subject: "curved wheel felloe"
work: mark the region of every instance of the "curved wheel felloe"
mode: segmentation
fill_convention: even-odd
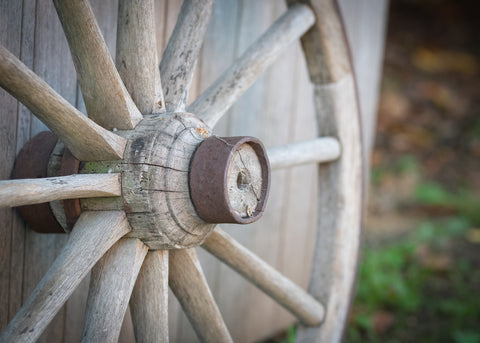
[[[119,0],[116,64],[112,60],[89,2],[53,0],[71,51],[89,118],[85,117],[6,49],[0,46],[0,85],[26,106],[57,135],[60,140],[47,163],[51,177],[0,181],[0,206],[19,206],[50,202],[53,214],[59,222],[65,221],[66,207],[59,200],[77,198],[80,214],[64,248],[47,273],[0,336],[0,342],[34,342],[89,271],[91,275],[82,342],[116,341],[129,303],[137,342],[168,341],[168,285],[172,290],[202,342],[230,342],[232,338],[208,285],[194,248],[200,246],[229,266],[293,314],[302,325],[296,340],[300,342],[339,342],[346,322],[355,278],[361,216],[362,183],[361,144],[355,82],[340,18],[334,0],[288,1],[288,10],[188,107],[187,100],[199,54],[212,10],[213,0],[185,0],[161,62],[156,53],[154,2]],[[230,221],[211,218],[231,218],[238,223],[252,222],[261,216],[268,191],[270,170],[317,163],[318,167],[318,219],[312,272],[307,292],[217,227],[216,223]],[[277,146],[265,150],[258,139],[218,137],[211,132],[215,124],[276,58],[299,38],[302,44],[314,92],[319,138],[297,143]],[[81,163],[78,175],[63,175],[65,151],[70,151]],[[218,205],[200,209],[203,196]],[[210,163],[190,163],[204,150],[200,158],[212,158]],[[212,173],[210,165],[225,172]]]

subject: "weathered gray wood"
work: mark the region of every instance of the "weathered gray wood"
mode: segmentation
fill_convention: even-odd
[[[357,86],[361,117],[362,135],[365,166],[364,175],[367,185],[370,163],[370,154],[374,144],[377,113],[377,107],[380,91],[387,23],[389,0],[371,0],[367,1],[349,0],[338,0],[339,7],[341,12],[350,48]]]
[[[311,101],[308,78],[305,78],[305,64],[299,41],[296,41],[278,58],[239,100],[230,113],[221,119],[227,119],[230,135],[247,134],[261,138],[265,145],[271,146],[304,140],[315,137],[316,131],[312,123],[314,119],[310,106]],[[307,287],[313,238],[310,234],[312,226],[312,214],[310,197],[305,196],[315,184],[314,164],[295,168],[273,171],[270,195],[264,215],[259,223],[247,228],[225,228],[238,241],[303,288]],[[232,335],[236,341],[256,341],[270,336],[297,321],[293,315],[225,265],[215,277],[218,293],[218,303],[227,323],[235,323],[231,328]],[[272,22],[285,12],[285,4],[281,2],[251,2],[242,3],[241,36],[237,38],[238,50],[242,50]],[[232,312],[231,298],[241,295],[242,303]]]
[[[165,343],[169,342],[168,327],[168,260],[169,254],[168,250],[157,250],[148,252],[135,284],[130,301],[130,306],[134,325],[135,337],[137,343],[141,343],[158,342]]]
[[[337,139],[330,137],[324,137],[302,142],[289,144],[268,148],[267,153],[269,159],[270,165],[272,169],[277,169],[311,163],[322,163],[334,161],[340,156],[341,148]]]
[[[123,194],[127,215],[132,226],[132,233],[128,236],[139,238],[151,249],[163,249],[192,247],[201,243],[204,239],[206,234],[214,228],[213,224],[207,223],[198,217],[189,194],[188,175],[191,157],[197,146],[204,138],[203,134],[204,124],[192,115],[186,114],[175,115],[165,114],[164,115],[148,116],[140,123],[127,144],[125,158],[118,166],[122,172],[122,184]],[[98,163],[87,163],[83,172],[89,173],[89,167],[95,167]],[[112,171],[117,172],[114,166]]]
[[[303,61],[290,59],[275,64],[241,100],[242,104],[230,112],[236,117],[223,116],[222,127],[227,128],[231,134],[247,134],[259,136],[269,146],[308,139],[302,127],[312,126],[308,106],[302,107],[290,103],[288,94],[306,104],[310,103],[308,88],[301,87],[303,79],[296,77],[298,71],[303,72]],[[272,190],[267,212],[281,213],[277,220],[268,222],[273,229],[261,228],[231,228],[231,232],[251,249],[278,268],[291,279],[297,280],[302,270],[310,269],[305,265],[310,258],[306,247],[313,239],[302,242],[298,231],[314,220],[307,208],[314,206],[310,196],[302,196],[303,180],[310,180],[307,173],[300,172],[306,166],[274,172],[276,191]],[[3,11],[5,3],[9,8],[12,2],[3,2],[0,11],[1,37],[8,36],[9,43],[1,43],[18,56],[18,51],[11,46],[17,36],[22,36],[21,58],[24,63],[31,68],[72,104],[76,100],[70,96],[71,88],[75,89],[74,68],[66,65],[71,62],[63,32],[55,22],[56,13],[53,17],[46,11],[49,0],[15,2],[15,7],[30,5],[38,19],[25,13],[15,18],[15,12]],[[261,32],[271,19],[277,16],[283,4],[275,1],[267,2],[246,1],[241,3],[234,0],[217,2],[218,10],[211,17],[218,25],[210,28],[211,34],[202,53],[203,64],[200,60],[197,67],[202,67],[200,88],[204,89],[230,64],[232,55],[236,55],[248,45],[248,37],[254,37]],[[209,281],[222,313],[228,323],[237,323],[230,327],[231,332],[243,332],[245,339],[239,338],[235,341],[251,341],[259,339],[273,329],[286,326],[282,310],[269,304],[270,299],[245,282],[224,265]],[[0,247],[3,265],[11,258],[10,269],[0,269],[12,283],[2,290],[9,290],[11,296],[8,302],[11,314],[21,303],[13,300],[12,296],[22,296],[21,289],[27,295],[54,257],[66,236],[43,236],[27,231],[27,237],[22,236],[23,222],[15,215],[12,232],[7,220],[0,219],[2,235],[6,243]],[[2,158],[0,165],[8,174],[0,179],[8,179],[13,159],[12,144],[16,144],[18,150],[22,145],[22,139],[14,134],[16,126],[27,135],[38,132],[37,119],[33,125],[18,116],[18,126],[11,114],[18,106],[8,94],[13,110],[9,111],[9,102],[1,100],[0,113],[6,128],[0,136],[5,145],[0,143],[0,154]],[[362,36],[363,42],[353,46],[360,47],[361,60],[369,59],[363,53],[372,42],[373,37],[381,34],[367,19],[368,27],[373,33],[365,35],[360,22],[367,12],[371,16],[380,15],[377,11],[377,1],[359,2],[355,0],[342,0],[339,4],[351,2],[355,4],[346,25],[352,24],[354,33]],[[71,315],[76,312],[74,302],[71,307],[67,307],[66,322],[61,318],[50,326],[58,332],[43,341],[52,342],[71,326]],[[108,26],[105,22],[109,15],[116,17],[115,1],[97,7],[110,8],[107,16],[97,16],[100,26],[110,27],[115,38],[116,24]],[[175,24],[176,14],[172,9],[181,5],[180,1],[163,1],[165,12],[169,13],[166,22]],[[35,44],[35,69],[23,59],[29,54],[28,44]],[[364,72],[370,73],[377,64],[373,58],[362,65]],[[189,341],[185,328],[179,328],[179,341]],[[14,18],[21,20],[23,28],[31,25],[32,33],[19,29]],[[241,303],[231,301],[233,295],[243,297]],[[209,263],[215,258],[201,250],[208,258]],[[295,228],[293,232],[283,231],[283,227]],[[252,313],[251,308],[256,303],[258,310]],[[282,126],[275,122],[282,117]],[[268,219],[266,212],[261,224]],[[24,252],[21,246],[25,243],[27,248]],[[351,16],[359,20],[352,23]],[[66,336],[64,342],[73,341]],[[307,114],[298,112],[301,107]],[[259,301],[260,297],[266,298],[265,302]],[[299,256],[300,264],[293,256]],[[241,30],[241,36],[234,34]],[[10,252],[9,244],[10,238],[12,243]],[[279,174],[288,175],[284,179]],[[33,26],[37,32],[33,35]],[[0,317],[5,313],[0,310]],[[283,198],[291,200],[283,202]],[[79,307],[78,312],[84,311]]]
[[[316,244],[311,278],[309,286],[309,292],[324,303],[328,309],[324,324],[318,329],[307,329],[301,330],[298,336],[298,342],[310,342],[315,340],[327,342],[340,342],[347,321],[349,309],[353,295],[353,289],[359,253],[362,204],[362,165],[361,142],[359,122],[352,118],[358,111],[353,76],[349,75],[334,85],[317,85],[315,89],[317,109],[317,115],[321,124],[320,134],[337,135],[344,144],[341,158],[330,166],[319,166],[319,205]],[[331,268],[324,268],[326,263],[331,264]]]
[[[75,68],[72,61],[67,42],[53,4],[51,0],[36,0],[29,4],[29,0],[23,3],[32,9],[23,13],[22,23],[30,22],[34,27],[31,32],[22,32],[22,39],[31,39],[31,52],[28,46],[23,46],[20,57],[25,64],[52,88],[71,104],[75,104],[77,87]],[[66,243],[69,235],[42,235],[31,230],[26,226],[24,242],[25,246],[23,264],[20,270],[23,270],[23,279],[21,287],[22,300],[24,303],[38,283],[46,273]],[[65,308],[63,306],[38,339],[38,343],[48,343],[62,340],[66,329],[65,321],[67,316]],[[23,111],[28,111],[30,122],[27,129],[30,137],[49,128],[24,107]],[[32,54],[32,65],[23,59],[23,52]],[[20,222],[24,221],[19,217]]]
[[[133,100],[142,114],[160,113],[165,111],[164,102],[159,72],[155,33],[155,9],[153,0],[144,1],[138,0],[133,1],[127,0],[121,0],[119,4],[117,39],[116,66],[119,73],[123,81]]]
[[[142,119],[141,115],[126,89],[115,67],[92,10],[88,1],[61,1],[55,0],[54,3],[69,44],[83,96],[89,116],[99,124],[108,129],[116,128],[121,129],[131,129]]]
[[[213,4],[213,0],[204,0],[200,1],[188,0],[184,0],[178,19],[163,56],[160,66],[160,71],[163,85],[167,111],[171,112],[178,111],[184,111],[193,74],[209,21]]]
[[[233,342],[209,288],[194,249],[185,249],[183,250],[171,250],[169,257],[169,283],[172,290],[181,304],[184,311],[189,319],[197,334],[201,342]]]
[[[84,116],[43,81],[7,50],[0,45],[0,85],[24,104],[56,134],[69,148],[76,157],[81,160],[100,160],[121,158],[125,144],[124,139],[102,128]]]
[[[133,239],[125,238],[118,241],[97,263],[92,270],[90,285],[85,318],[85,323],[82,335],[82,342],[114,342],[118,341],[121,326],[136,279],[145,257],[149,249],[138,239]]]
[[[83,175],[74,175],[59,177],[32,179],[8,180],[0,181],[0,207],[7,206],[11,207],[42,203],[54,200],[91,197],[121,196],[121,183],[120,174],[85,174]]]
[[[304,289],[308,286],[315,233],[315,227],[317,207],[317,164],[308,164],[290,168],[284,169],[283,191],[280,210],[277,206],[278,224],[270,233],[277,232],[275,243],[277,247],[276,252],[275,268]],[[273,80],[269,84],[282,84],[282,75],[290,75],[290,80],[295,84],[275,96],[270,94],[271,99],[286,97],[291,101],[285,101],[287,105],[278,104],[272,112],[269,118],[269,122],[277,121],[275,114],[282,113],[282,108],[291,109],[292,113],[289,117],[287,127],[288,136],[281,142],[300,142],[317,137],[316,126],[311,124],[315,122],[313,99],[313,88],[309,80],[304,56],[299,40],[295,45],[290,62],[291,67],[285,66],[285,71],[277,70]],[[280,323],[285,327],[298,321],[289,312],[276,310],[276,306],[270,313],[270,319],[265,326],[271,330],[281,328]],[[265,233],[265,237],[260,246],[265,246],[269,236]],[[261,223],[260,228],[272,223]]]
[[[249,135],[261,138],[265,145],[272,146],[314,137],[315,129],[311,124],[314,115],[305,108],[298,112],[295,99],[303,99],[307,93],[300,86],[297,77],[305,68],[299,42],[294,42],[257,80],[222,119],[215,128],[215,133],[219,135]],[[305,259],[300,262],[292,258],[290,269],[283,269],[281,247],[290,245],[284,244],[283,231],[294,228],[299,237],[296,244],[290,248],[291,256],[296,256],[300,250],[305,255],[311,250],[303,223],[309,223],[307,210],[311,206],[305,207],[301,193],[297,192],[295,197],[285,191],[286,171],[273,171],[271,192],[264,215],[259,222],[243,227],[233,226],[225,229],[240,242],[276,268],[281,268],[282,273],[306,288],[310,260]],[[290,313],[230,268],[205,251],[199,250],[199,257],[217,303],[235,341],[243,342],[260,340],[279,331],[296,321]],[[206,88],[230,65],[234,58],[244,51],[278,18],[286,11],[284,2],[252,1],[222,1],[215,4],[211,27],[203,51],[201,67],[201,88]],[[304,175],[294,181],[298,189],[312,188],[299,180],[310,179]],[[187,329],[182,328],[180,339],[188,340]],[[243,301],[233,304],[232,298],[240,297]],[[310,129],[306,132],[301,130],[306,126]],[[298,224],[292,222],[296,217]],[[304,101],[309,104],[308,97]],[[290,202],[283,201],[291,198]]]
[[[12,229],[9,239],[11,239],[10,266],[11,271],[9,277],[0,271],[0,297],[8,302],[8,320],[12,319],[21,307],[24,284],[23,270],[25,265],[25,245],[26,239],[25,228],[26,224],[14,213],[11,228],[7,219],[4,221],[0,213],[0,222],[4,233],[7,229]],[[36,1],[29,0],[21,3],[21,13],[12,13],[7,10],[0,9],[0,22],[9,26],[0,28],[1,32],[15,39],[21,35],[21,46],[19,55],[8,43],[5,47],[18,56],[27,67],[32,69],[34,60],[35,14]],[[0,142],[0,146],[11,149],[15,143],[17,154],[30,137],[32,117],[27,107],[16,101],[10,96],[5,95],[10,99],[10,103],[16,103],[18,110],[16,125],[16,138],[10,137],[7,143]],[[12,132],[15,127],[9,127],[8,113],[9,102],[0,97],[0,107],[4,109],[0,115],[6,132]],[[9,156],[0,151],[0,157],[3,161],[2,165],[9,170],[13,163]],[[1,283],[9,281],[9,296],[4,298],[2,290],[6,290]],[[6,246],[1,246],[0,250],[9,254],[8,239],[3,242]],[[7,325],[8,321],[4,322],[0,317],[0,331]],[[9,2],[7,6],[19,6],[20,2]],[[5,179],[9,177],[0,172],[0,178]],[[0,265],[0,269],[5,272],[9,269]],[[8,263],[9,259],[1,256],[2,260]],[[0,45],[5,41],[0,38]],[[9,19],[4,20],[3,14]],[[0,300],[0,306],[5,307]],[[7,311],[2,311],[6,317]]]
[[[5,328],[9,320],[20,306],[21,302],[21,293],[22,277],[21,268],[23,264],[23,230],[17,230],[15,223],[15,214],[11,208],[1,208],[0,213],[0,309],[0,331]],[[7,179],[10,175],[15,158],[16,150],[16,136],[18,103],[4,90],[0,89],[0,118],[1,123],[0,132],[0,179]],[[23,4],[19,2],[8,2],[2,1],[0,5],[0,43],[12,51],[15,55],[20,56],[22,39],[22,22],[18,18],[22,17]],[[11,290],[10,285],[16,288]],[[14,237],[16,241],[11,241]],[[20,136],[20,140],[24,137]]]
[[[318,19],[314,28],[302,37],[302,43],[306,58],[311,80],[315,84],[331,83],[339,80],[345,75],[350,73],[350,66],[348,46],[344,42],[345,34],[341,20],[336,10],[336,4],[331,0],[309,0],[308,2]],[[297,0],[288,1],[296,6]]]
[[[188,108],[189,112],[196,114],[210,126],[213,127],[220,118],[228,109],[245,91],[258,77],[261,72],[273,62],[284,49],[308,30],[314,22],[315,18],[309,7],[302,5],[295,5],[273,24],[270,29],[266,32],[221,76],[193,103]]]
[[[325,312],[323,306],[305,291],[250,251],[237,242],[223,231],[217,228],[209,236],[202,246],[214,255],[253,283],[276,301],[293,313],[300,321],[306,325],[315,326],[320,324],[323,319]]]
[[[0,336],[0,342],[8,342],[21,340],[23,342],[33,342],[39,337],[43,330],[74,290],[86,274],[100,258],[116,241],[130,230],[125,214],[119,211],[109,212],[86,212],[81,215],[73,230],[67,243],[47,273],[40,282],[17,314]]]
[[[242,217],[252,217],[261,198],[262,191],[262,187],[265,187],[262,172],[262,165],[254,149],[248,144],[242,144],[234,153],[226,172],[226,179],[227,197],[231,207],[236,213]]]
[[[320,0],[310,2],[317,15],[323,17],[302,40],[311,78],[315,85],[315,103],[320,135],[330,135],[338,138],[342,145],[342,154],[339,160],[332,164],[319,166],[319,204],[316,242],[309,292],[327,306],[327,311],[324,324],[319,328],[304,328],[298,331],[297,341],[302,342],[320,341],[325,342],[340,342],[347,320],[353,292],[359,250],[362,206],[362,151],[359,115],[353,71],[348,58],[347,43],[344,38],[339,14],[334,0]],[[324,268],[328,262],[329,268]]]

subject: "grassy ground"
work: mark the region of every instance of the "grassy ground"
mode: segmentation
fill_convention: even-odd
[[[480,343],[480,87],[480,43],[478,14],[480,6],[476,1],[418,0],[392,0],[391,4],[383,83],[379,112],[377,138],[372,163],[372,174],[365,240],[356,296],[347,335],[347,342],[437,342]]]
[[[480,228],[480,202],[468,193],[451,194],[438,185],[421,183],[416,193],[419,206],[438,206],[443,212],[446,207],[454,213],[426,218],[413,230],[403,236],[387,243],[383,242],[375,247],[367,245],[364,249],[360,270],[357,290],[346,342],[441,342],[474,343],[480,342]]]

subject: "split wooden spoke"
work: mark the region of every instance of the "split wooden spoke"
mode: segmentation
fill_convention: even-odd
[[[234,239],[217,227],[201,246],[227,264],[253,283],[276,301],[287,309],[299,319],[304,324],[310,326],[315,326],[320,324],[323,320],[325,311],[323,305],[294,283],[247,249],[234,240]]]
[[[72,232],[67,243],[53,264],[26,301],[23,306],[0,336],[0,342],[12,342],[16,341],[33,342],[37,339],[86,274],[111,246],[130,230],[125,214],[120,211],[100,212],[86,212],[81,215]]]
[[[78,175],[34,179],[0,180],[0,207],[10,206],[11,207],[42,203],[55,200],[79,198],[94,197],[121,196],[121,187],[120,174],[84,174]]]
[[[114,160],[122,157],[126,142],[124,138],[118,136],[104,129],[87,118],[67,101],[53,90],[50,86],[28,68],[5,48],[0,45],[0,85],[33,112],[41,121],[47,125],[78,159],[85,161],[100,160]]]
[[[89,292],[85,317],[85,323],[82,335],[82,342],[114,342],[118,341],[121,327],[130,296],[136,279],[141,266],[147,253],[148,249],[139,239],[133,238],[123,238],[116,243],[98,262],[92,270]]]
[[[116,61],[117,69],[125,85],[133,100],[142,114],[160,113],[165,111],[163,96],[158,65],[158,61],[155,32],[155,12],[153,0],[140,1],[120,0],[119,5],[118,23],[117,30]]]
[[[203,342],[233,342],[209,288],[194,249],[186,249],[184,250],[171,250],[169,258],[169,282],[170,286],[180,303],[184,311],[189,319],[199,338]]]
[[[279,55],[293,42],[299,38],[312,26],[315,21],[315,16],[308,6],[298,4],[293,6],[268,29],[256,42],[252,44],[242,56],[234,62],[232,66],[227,70],[204,92],[189,106],[188,111],[194,113],[202,119],[212,128],[222,116],[238,99],[250,86],[268,66],[272,64]]]
[[[154,342],[167,343],[169,339],[168,334],[168,262],[169,254],[168,250],[156,250],[148,252],[136,281],[130,301],[130,307],[134,328],[135,338],[137,343],[143,343]]]
[[[335,161],[340,156],[341,150],[340,144],[337,139],[330,137],[324,137],[302,142],[278,146],[267,149],[267,153],[271,168],[276,169],[284,168],[311,163],[323,163]]]
[[[132,129],[143,118],[126,89],[117,71],[92,10],[88,1],[74,0],[53,0],[69,44],[81,89],[89,117],[105,128]]]
[[[188,96],[188,91],[193,78],[193,74],[209,21],[214,0],[185,0],[183,4],[173,32],[165,51],[160,65],[160,69],[167,111],[171,112],[184,111]]]

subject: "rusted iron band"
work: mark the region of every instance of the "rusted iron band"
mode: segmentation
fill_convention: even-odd
[[[47,177],[47,172],[49,159],[58,139],[51,131],[45,131],[38,134],[25,144],[18,154],[12,173],[12,179],[39,178]],[[48,203],[29,205],[17,207],[18,211],[30,228],[35,231],[41,233],[64,233],[65,231],[56,219]]]
[[[200,218],[210,223],[234,223],[245,224],[253,222],[259,219],[263,213],[269,190],[270,168],[265,149],[263,145],[257,138],[251,137],[219,137],[213,136],[206,139],[200,144],[195,152],[190,165],[189,182],[191,197],[195,208]],[[227,189],[227,169],[234,153],[243,144],[249,144],[257,154],[261,165],[262,175],[262,185],[260,197],[256,207],[251,216],[242,217],[232,209],[228,196]]]

